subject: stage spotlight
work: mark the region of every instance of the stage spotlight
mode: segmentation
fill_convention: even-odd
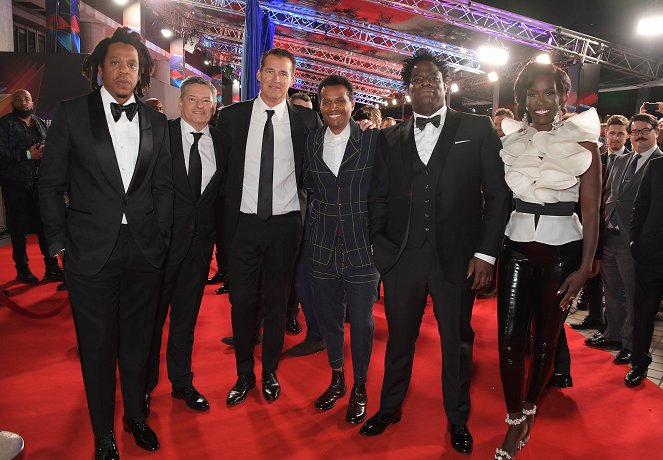
[[[204,62],[205,65],[209,66],[211,63],[209,59],[205,59]]]
[[[397,99],[393,98],[395,99],[392,99],[392,105],[397,105],[398,102]]]
[[[663,34],[663,16],[658,16],[654,17],[650,17],[641,19],[640,20],[637,25],[636,30],[636,34],[644,36],[655,36]]]
[[[486,64],[503,65],[507,62],[509,57],[509,53],[507,49],[500,47],[493,46],[487,45],[478,47],[478,57],[479,61]]]
[[[411,99],[409,95],[405,95],[405,99],[407,103],[410,103],[411,101]]]
[[[488,80],[491,82],[495,82],[499,80],[499,78],[496,72],[491,72],[486,76],[488,76]]]
[[[119,5],[124,5],[128,3],[128,0],[115,0],[115,3]]]
[[[551,64],[551,59],[549,54],[545,53],[544,53],[537,56],[536,56],[535,60],[537,63],[546,64]]]
[[[163,28],[160,32],[164,38],[170,38],[173,36],[173,32],[171,29],[167,28]]]
[[[457,83],[453,83],[450,85],[450,89],[452,93],[455,93],[459,91],[459,87]]]

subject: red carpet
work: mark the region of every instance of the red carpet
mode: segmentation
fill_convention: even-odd
[[[225,406],[225,398],[235,379],[234,352],[218,342],[220,337],[231,334],[227,296],[214,296],[213,287],[208,287],[200,314],[194,356],[195,386],[209,398],[212,408],[208,414],[196,414],[170,395],[170,386],[163,368],[160,385],[154,395],[150,425],[158,433],[162,448],[156,454],[137,449],[131,436],[121,431],[121,407],[119,389],[116,416],[116,432],[122,458],[181,459],[271,458],[322,459],[360,458],[401,459],[428,459],[465,458],[451,449],[441,399],[439,340],[432,312],[428,308],[417,345],[414,374],[402,421],[377,438],[360,437],[357,428],[344,422],[347,397],[329,412],[319,413],[311,404],[328,385],[329,373],[325,354],[283,359],[278,373],[283,391],[281,398],[271,405],[262,399],[259,388],[252,391],[243,405],[230,409]],[[30,319],[0,306],[0,429],[20,433],[26,441],[25,459],[92,459],[93,446],[69,308],[51,319]],[[663,391],[648,381],[636,390],[626,388],[622,382],[626,367],[613,365],[608,353],[584,347],[581,336],[569,330],[568,337],[573,359],[574,388],[550,391],[544,401],[530,442],[518,459],[624,459],[658,458],[663,424]],[[476,441],[472,458],[491,459],[506,429],[497,358],[495,301],[476,301],[473,322],[476,335],[472,392],[473,410],[468,424]],[[9,245],[0,249],[0,289],[9,289],[12,299],[38,313],[54,309],[65,296],[55,292],[55,283],[31,288],[15,284]],[[375,306],[376,332],[368,386],[370,415],[377,411],[387,330],[381,301]],[[31,241],[32,268],[36,276],[44,275],[35,243]],[[304,334],[286,338],[286,347],[297,343]],[[349,351],[345,370],[351,376]]]

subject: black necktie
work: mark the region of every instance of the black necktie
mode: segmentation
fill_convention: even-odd
[[[416,126],[419,130],[423,130],[428,123],[431,123],[436,128],[440,127],[441,115],[437,115],[435,116],[430,118],[418,117],[416,119]]]
[[[137,112],[138,107],[137,103],[133,103],[125,105],[121,105],[117,103],[111,102],[111,111],[114,121],[118,122],[121,116],[122,112],[126,112],[125,113],[129,121],[132,121]]]
[[[610,173],[614,164],[617,154],[612,154],[608,153],[607,164],[605,173],[608,177]]]
[[[263,132],[259,181],[258,189],[257,212],[258,217],[264,220],[272,216],[273,186],[274,150],[274,134],[272,118],[275,112],[274,110],[266,110],[267,116]]]
[[[201,194],[202,174],[202,163],[198,146],[200,138],[204,135],[200,132],[190,132],[193,136],[194,140],[190,150],[188,177],[194,198],[199,198]]]

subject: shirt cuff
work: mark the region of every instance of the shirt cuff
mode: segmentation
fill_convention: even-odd
[[[489,264],[494,265],[496,261],[496,258],[491,256],[486,255],[481,253],[475,253],[474,256],[475,257],[489,263]]]

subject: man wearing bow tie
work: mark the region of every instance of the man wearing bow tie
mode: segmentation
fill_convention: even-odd
[[[112,36],[101,41],[84,63],[83,70],[94,90],[88,95],[62,102],[53,120],[41,169],[40,190],[41,212],[50,253],[62,257],[75,325],[89,412],[95,437],[95,459],[119,459],[114,436],[116,361],[119,369],[124,410],[123,423],[125,431],[132,433],[138,446],[151,452],[159,448],[157,437],[146,423],[142,411],[145,371],[156,313],[162,270],[169,243],[173,218],[173,184],[167,120],[164,115],[149,108],[137,99],[149,85],[154,63],[140,35],[127,28],[118,28]],[[65,209],[62,196],[67,191],[69,195],[69,208]],[[104,86],[97,84],[100,76]]]
[[[379,412],[362,426],[360,433],[370,436],[381,434],[389,424],[399,422],[401,409],[411,377],[415,345],[428,295],[432,298],[443,350],[442,377],[443,397],[452,447],[462,453],[471,453],[473,440],[467,427],[470,404],[469,390],[474,332],[470,323],[475,291],[488,285],[494,275],[493,265],[501,247],[510,201],[499,154],[501,144],[490,118],[457,112],[445,106],[445,90],[448,74],[446,64],[426,50],[418,50],[412,58],[406,60],[402,72],[404,84],[411,98],[414,115],[412,119],[382,131],[380,152],[376,157],[369,207],[369,223],[375,263],[383,278],[385,309],[389,332],[385,361],[385,370]]]

